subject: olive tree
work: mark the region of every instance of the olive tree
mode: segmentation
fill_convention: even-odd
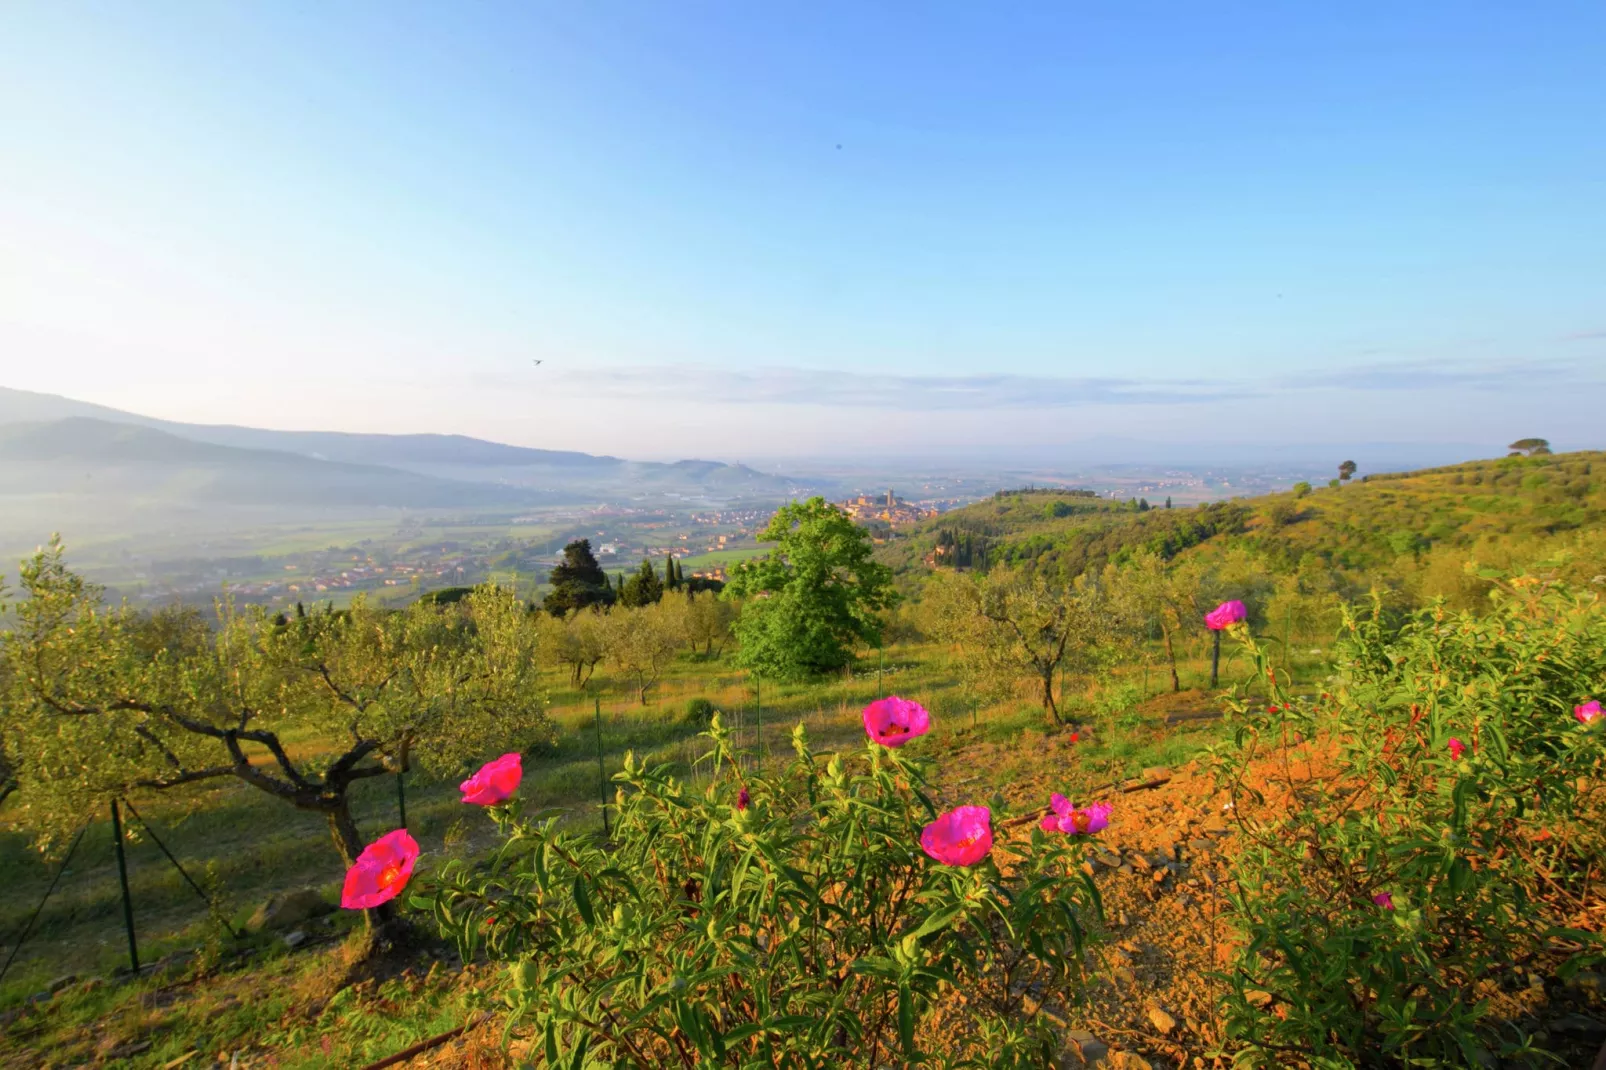
[[[608,662],[631,680],[640,704],[646,705],[648,691],[659,679],[685,641],[684,634],[678,627],[672,606],[668,609],[661,603],[634,609],[616,607],[600,619],[603,645]]]
[[[577,689],[584,688],[605,655],[602,615],[596,607],[572,611],[564,617],[547,616],[536,618],[541,637],[541,655],[549,664],[560,666],[567,672],[570,684]]]
[[[706,659],[712,659],[722,652],[732,633],[732,627],[738,615],[738,607],[735,602],[711,591],[697,592],[688,591],[685,612],[686,637],[693,649]]]
[[[513,592],[484,586],[454,605],[415,604],[403,611],[381,611],[359,598],[349,609],[287,619],[219,600],[215,624],[179,615],[149,617],[105,602],[103,592],[66,568],[59,540],[24,563],[20,579],[26,598],[12,608],[12,628],[0,641],[0,659],[8,666],[7,719],[11,734],[30,743],[18,752],[17,789],[26,820],[43,842],[64,836],[109,799],[231,777],[292,807],[324,815],[340,858],[349,865],[365,844],[350,810],[349,791],[359,781],[408,768],[412,761],[441,774],[496,748],[523,747],[551,739],[554,730],[542,711],[536,668],[535,630]],[[289,734],[317,739],[315,746],[286,747]]]
[[[1089,671],[1101,665],[1129,630],[1127,620],[1099,583],[1084,576],[1069,584],[1056,583],[1042,574],[1000,567],[982,576],[972,573],[942,573],[933,581],[933,615],[938,637],[961,648],[963,669],[980,691],[1008,694],[1023,676],[1033,678],[1043,709],[1059,723],[1064,722],[1052,683],[1061,670]]]

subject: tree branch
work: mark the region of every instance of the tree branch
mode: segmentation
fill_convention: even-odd
[[[180,773],[172,777],[166,778],[140,780],[135,782],[137,786],[162,790],[190,783],[230,775],[237,775],[237,766],[227,765]]]
[[[311,788],[315,786],[303,776],[292,764],[275,733],[262,730],[236,731],[235,737],[260,744],[268,749],[278,764],[292,782],[302,788]]]
[[[332,786],[337,783],[353,779],[353,771],[358,762],[378,748],[379,741],[370,739],[360,741],[337,760],[324,775],[324,784]],[[378,774],[364,773],[365,776]]]
[[[224,742],[234,760],[233,773],[242,780],[267,792],[288,800],[294,801],[305,789],[300,790],[293,784],[279,780],[252,766],[240,745],[235,733],[231,731],[223,734]]]

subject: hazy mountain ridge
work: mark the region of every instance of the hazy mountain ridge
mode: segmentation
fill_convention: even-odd
[[[284,431],[229,425],[199,425],[162,420],[63,397],[0,387],[0,425],[19,422],[38,423],[76,419],[152,430],[183,441],[243,451],[294,456],[321,463],[379,468],[445,482],[524,489],[525,495],[465,496],[484,505],[497,501],[533,501],[528,492],[539,491],[577,501],[630,496],[642,490],[693,493],[703,490],[784,497],[800,484],[744,466],[710,461],[642,462],[578,452],[520,447],[457,435]],[[159,448],[148,439],[141,448],[174,451],[170,443]],[[309,479],[326,470],[303,469]],[[89,442],[100,442],[104,433],[89,434]],[[424,504],[456,504],[448,501],[431,501]]]
[[[234,447],[194,441],[152,428],[83,417],[0,425],[0,494],[25,496],[43,494],[91,497],[108,507],[156,498],[185,506],[228,505],[303,507],[433,507],[514,506],[538,502],[542,498],[530,490],[448,480],[389,467],[318,460],[289,452]]]

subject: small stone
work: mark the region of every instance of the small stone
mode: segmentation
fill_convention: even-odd
[[[1134,1053],[1119,1051],[1110,1053],[1110,1066],[1116,1070],[1152,1070],[1152,1065],[1140,1056]]]
[[[1117,870],[1120,874],[1128,876],[1132,875],[1134,872],[1133,866],[1129,863],[1122,863]]]
[[[1188,851],[1197,854],[1208,852],[1214,846],[1211,840],[1200,838],[1188,840],[1186,846]]]
[[[1071,1047],[1084,1065],[1092,1066],[1104,1061],[1109,1051],[1108,1045],[1094,1037],[1091,1033],[1081,1030],[1071,1029],[1066,1034],[1071,1043]]]
[[[1245,990],[1245,999],[1252,1005],[1258,1007],[1266,1007],[1272,1000],[1272,995],[1268,992],[1261,990]]]
[[[1127,985],[1135,985],[1136,979],[1134,972],[1129,967],[1119,966],[1112,970],[1112,975],[1120,982]]]
[[[1147,1015],[1150,1022],[1162,1035],[1170,1033],[1176,1026],[1175,1019],[1163,1009],[1158,1006],[1152,1006],[1148,1008]]]
[[[285,934],[282,938],[287,947],[293,949],[304,943],[307,939],[307,934],[303,931],[299,930],[295,930]]]
[[[313,918],[334,912],[337,908],[314,889],[304,888],[267,899],[252,916],[247,926],[252,929],[293,929]]]
[[[1096,872],[1094,865],[1091,861],[1085,861],[1081,863],[1081,870],[1089,877],[1094,876]]]
[[[1144,855],[1140,853],[1135,853],[1130,860],[1132,866],[1142,870],[1147,871],[1153,868],[1153,863]]]
[[[1172,774],[1168,767],[1160,766],[1154,766],[1152,767],[1147,767],[1143,770],[1142,777],[1146,781],[1168,778]]]
[[[1162,868],[1154,871],[1151,878],[1155,884],[1161,884],[1170,874],[1170,870]]]
[[[55,978],[47,984],[46,990],[49,994],[53,995],[74,984],[79,980],[78,976],[74,974],[69,974]]]

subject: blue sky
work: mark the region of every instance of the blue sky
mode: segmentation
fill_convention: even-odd
[[[455,431],[529,444],[649,456],[853,453],[882,442],[1054,446],[1108,435],[1175,443],[1483,442],[1544,433],[1563,446],[1606,446],[1596,413],[1606,398],[1606,63],[1606,5],[1580,4],[871,4],[154,4],[15,6],[0,38],[0,385],[56,392],[172,418],[288,427]]]

